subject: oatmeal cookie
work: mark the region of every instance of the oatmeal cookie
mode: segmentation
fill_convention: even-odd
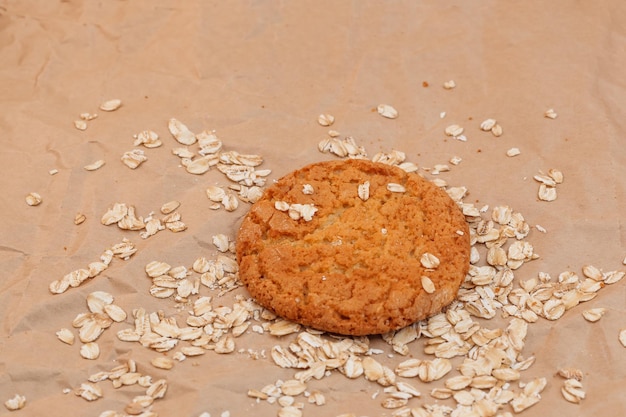
[[[261,199],[253,205],[241,224],[237,238],[237,257],[241,280],[258,303],[285,318],[316,329],[347,335],[379,334],[398,329],[436,313],[453,301],[469,267],[470,246],[468,225],[459,207],[443,190],[416,174],[405,172],[399,168],[366,160],[343,160],[314,163],[290,173],[268,188]]]

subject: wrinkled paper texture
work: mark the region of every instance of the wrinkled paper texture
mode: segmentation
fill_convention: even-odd
[[[275,416],[280,407],[248,398],[247,391],[293,377],[294,370],[277,368],[268,356],[271,347],[291,340],[248,332],[236,340],[238,353],[192,357],[165,372],[149,365],[158,354],[135,343],[118,341],[116,331],[132,326],[131,312],[138,307],[184,318],[173,301],[151,298],[144,266],[154,260],[190,267],[196,258],[217,256],[211,237],[221,232],[233,238],[249,205],[241,203],[237,211],[211,210],[205,191],[208,186],[229,184],[215,168],[200,176],[187,173],[171,150],[180,146],[166,130],[169,118],[178,118],[194,132],[214,129],[226,149],[265,157],[261,168],[271,169],[270,181],[306,164],[335,157],[318,152],[317,145],[332,129],[364,146],[369,155],[399,149],[429,178],[439,178],[454,186],[466,186],[476,207],[506,205],[523,214],[530,226],[543,225],[547,234],[533,229],[527,239],[541,256],[516,272],[519,279],[531,279],[541,270],[553,276],[591,264],[606,271],[623,269],[626,238],[623,222],[625,209],[626,65],[626,5],[618,0],[596,2],[550,1],[501,2],[323,1],[277,2],[131,1],[0,1],[0,185],[3,207],[0,226],[0,402],[18,393],[27,397],[26,407],[14,415],[97,416],[105,410],[122,411],[131,398],[145,391],[137,386],[114,389],[108,381],[102,382],[104,397],[91,403],[63,390],[74,390],[92,374],[134,358],[142,372],[169,381],[166,398],[155,401],[152,409],[161,416],[244,415]],[[626,414],[626,350],[618,341],[618,331],[626,327],[626,280],[601,290],[595,299],[568,311],[558,322],[541,319],[530,327],[523,354],[538,358],[521,379],[548,378],[541,401],[521,415],[617,416]],[[130,316],[124,323],[115,323],[99,337],[100,357],[92,362],[79,357],[80,342],[68,347],[54,336],[86,308],[87,293],[107,290]],[[304,416],[391,415],[381,407],[382,387],[362,379],[350,380],[337,373],[308,385],[325,393],[327,405],[304,404]],[[100,224],[100,217],[116,202],[131,203],[144,218],[172,199],[182,202],[178,210],[189,229],[176,234],[166,230],[144,240],[136,233]],[[47,291],[49,283],[96,260],[105,249],[125,238],[135,243],[139,251],[127,261],[115,259],[106,271],[78,287],[56,296]],[[567,366],[582,369],[587,397],[577,406],[562,399],[557,369]],[[133,171],[120,162],[121,155],[135,148],[133,135],[148,129],[157,132],[164,146],[144,150],[148,160]],[[534,174],[559,168],[565,175],[554,202],[539,202]],[[391,367],[405,359],[375,336],[371,345],[384,351],[376,358]],[[428,384],[412,381],[423,395],[408,402],[411,407],[437,402],[427,394],[444,381]],[[481,121],[494,117],[504,130],[500,138],[479,129]],[[597,324],[584,321],[581,312],[594,306],[608,309]],[[445,136],[444,129],[453,123],[463,127],[467,142]],[[397,119],[382,118],[375,110],[383,102],[399,110]],[[98,114],[82,132],[73,126],[83,112]],[[113,113],[99,110],[100,102],[118,98],[123,105]],[[423,358],[424,338],[410,344],[410,357]],[[316,120],[321,113],[333,114],[336,123],[322,128]],[[27,206],[25,196],[37,191],[44,201],[37,207]],[[436,176],[425,169],[447,163],[451,169]],[[82,168],[102,158],[107,164],[91,173]],[[213,302],[229,305],[239,289]],[[266,357],[253,361],[247,351],[264,352]],[[555,120],[543,116],[550,107],[559,115]],[[522,154],[511,158],[505,152],[515,146]],[[77,212],[86,215],[85,223],[74,225]],[[457,166],[447,162],[456,155],[462,159]],[[442,88],[448,80],[456,81],[453,89]]]

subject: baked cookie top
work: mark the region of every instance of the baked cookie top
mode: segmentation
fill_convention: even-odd
[[[258,303],[285,318],[316,329],[347,335],[379,334],[398,329],[434,314],[453,301],[469,269],[470,244],[468,226],[460,209],[447,193],[417,174],[409,174],[399,168],[366,160],[355,159],[314,163],[286,175],[266,190],[262,198],[253,205],[241,224],[237,238],[237,256],[240,279]]]

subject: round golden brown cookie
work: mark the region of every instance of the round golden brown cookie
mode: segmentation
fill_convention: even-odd
[[[468,226],[460,209],[446,192],[416,174],[408,174],[399,168],[364,160],[343,160],[315,163],[288,174],[266,190],[262,198],[253,205],[243,221],[237,236],[237,256],[241,280],[258,303],[283,317],[316,329],[347,335],[378,334],[401,328],[436,313],[453,301],[468,271],[470,250]]]

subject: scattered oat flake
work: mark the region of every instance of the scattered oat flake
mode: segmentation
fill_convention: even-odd
[[[313,204],[299,204],[297,203],[291,204],[281,201],[275,201],[275,208],[280,211],[286,211],[291,219],[295,220],[299,220],[301,218],[307,221],[311,221],[314,215],[318,210]]]
[[[448,165],[444,164],[435,164],[431,172],[433,175],[437,175],[442,172],[446,172],[450,171],[450,167]]]
[[[230,247],[230,242],[228,237],[224,234],[217,234],[212,237],[212,242],[214,245],[220,252],[224,253],[228,251]]]
[[[222,188],[218,186],[212,185],[206,189],[207,198],[212,201],[218,203],[222,202],[226,195],[226,191]]]
[[[533,179],[538,182],[546,185],[551,187],[555,187],[557,185],[553,178],[540,172],[540,173],[533,176]]]
[[[576,379],[567,379],[561,389],[562,396],[568,401],[577,404],[587,396],[580,381]]]
[[[587,277],[592,279],[596,281],[602,281],[604,278],[602,271],[598,268],[592,265],[584,265],[582,269],[583,274]]]
[[[420,258],[420,262],[422,266],[428,269],[433,269],[437,268],[440,264],[440,262],[439,258],[434,255],[430,253],[426,252],[426,253],[422,254]]]
[[[443,88],[448,90],[452,89],[456,87],[456,84],[454,80],[448,80],[450,81],[445,81],[443,84]]]
[[[567,367],[569,368],[562,368],[558,370],[558,375],[566,379],[575,379],[581,382],[584,376],[582,370],[575,368]]]
[[[14,411],[19,410],[25,407],[26,403],[26,397],[18,394],[15,394],[13,398],[7,400],[4,404],[6,408],[10,411]]]
[[[171,118],[168,124],[168,128],[170,132],[178,142],[184,145],[192,145],[196,143],[197,139],[193,132],[190,131],[187,126],[175,118]]]
[[[554,168],[552,168],[548,170],[548,176],[553,179],[556,184],[560,184],[564,182],[564,177],[563,173],[559,170]]]
[[[237,201],[239,201],[234,194],[230,193],[228,193],[222,200],[222,204],[225,210],[230,212],[236,210],[238,206],[239,202]]]
[[[538,198],[543,201],[552,201],[556,200],[557,196],[556,188],[547,185],[542,183],[539,188],[538,194]]]
[[[68,328],[63,328],[56,332],[56,335],[59,340],[69,345],[73,345],[74,341],[75,341],[75,337],[71,330],[67,329]]]
[[[480,125],[480,129],[484,131],[491,131],[496,124],[496,120],[491,118],[484,120]]]
[[[187,172],[192,174],[199,175],[203,174],[209,171],[210,167],[218,163],[218,157],[214,155],[209,155],[207,156],[202,156],[192,159],[184,159],[180,162],[185,168]]]
[[[274,336],[282,336],[300,331],[301,326],[300,324],[286,320],[280,319],[270,325],[269,328],[270,334]]]
[[[132,169],[136,169],[140,165],[147,160],[144,151],[140,149],[135,149],[130,151],[126,152],[122,155],[121,160],[125,165]]]
[[[30,206],[37,206],[42,203],[42,199],[41,195],[35,192],[30,192],[26,197],[26,203]]]
[[[93,383],[82,383],[80,387],[75,390],[75,394],[88,401],[95,401],[103,396],[103,392],[101,387]]]
[[[179,208],[181,203],[175,200],[173,200],[163,204],[160,209],[161,213],[164,214],[169,214],[173,212],[177,209]]]
[[[101,103],[100,107],[99,107],[101,110],[109,112],[114,111],[120,108],[123,102],[119,99],[111,99]]]
[[[621,329],[619,333],[619,340],[621,344],[625,347],[626,347],[626,329]]]
[[[535,227],[539,232],[543,233],[547,233],[547,230],[542,226],[538,224],[536,224]]]
[[[606,312],[606,308],[594,308],[587,310],[583,311],[583,316],[586,320],[591,322],[594,323],[602,318]]]
[[[100,354],[100,350],[98,344],[94,342],[90,342],[83,344],[80,349],[80,354],[83,358],[91,360],[94,360],[98,358]]]
[[[152,359],[151,362],[152,365],[157,368],[162,369],[168,370],[173,368],[175,363],[174,360],[165,356],[159,356]]]
[[[87,129],[87,122],[84,120],[75,120],[74,123],[75,128],[79,130],[83,131]]]
[[[74,223],[75,225],[79,225],[83,223],[86,219],[86,217],[85,215],[81,213],[77,213],[74,218]]]
[[[393,149],[390,153],[380,152],[376,154],[371,158],[372,162],[378,162],[383,163],[389,165],[397,165],[405,162],[406,156],[404,152]]]
[[[155,132],[151,130],[144,130],[132,136],[136,139],[133,144],[135,146],[143,145],[147,148],[154,148],[162,146],[162,142],[159,138],[159,135]]]
[[[544,114],[545,117],[550,119],[554,119],[558,116],[554,109],[551,108],[547,110],[546,111]]]
[[[611,271],[603,274],[603,278],[604,284],[608,284],[608,285],[616,283],[626,276],[626,272],[622,271]]]
[[[503,130],[501,125],[497,124],[496,124],[492,127],[491,132],[495,137],[499,137],[503,134]]]
[[[519,148],[514,147],[507,150],[506,155],[510,157],[513,157],[521,154],[521,152],[519,149]]]
[[[426,276],[422,276],[421,279],[421,283],[424,290],[429,294],[431,294],[435,292],[435,286],[431,279],[430,278]]]
[[[463,134],[464,129],[460,126],[456,124],[452,124],[452,125],[447,126],[444,131],[447,136],[458,137]]]
[[[386,118],[393,119],[394,119],[398,117],[398,112],[395,108],[390,105],[386,104],[381,104],[377,106],[377,113]]]
[[[318,144],[318,150],[323,153],[331,153],[342,158],[346,157],[363,158],[367,156],[365,149],[361,146],[357,145],[353,137],[347,137],[342,140],[335,138],[328,138],[321,140]]]
[[[397,166],[406,172],[408,173],[415,172],[419,169],[417,165],[418,164],[416,164],[412,162],[402,162]]]
[[[84,169],[88,171],[93,171],[97,170],[103,166],[105,165],[105,161],[101,159],[89,164],[84,166]]]
[[[403,193],[407,190],[406,189],[403,185],[395,183],[388,183],[387,186],[387,190],[388,190],[395,193]]]
[[[284,201],[276,201],[274,204],[275,209],[284,212],[289,210],[290,204]]]
[[[124,321],[127,317],[127,315],[125,311],[119,306],[114,304],[109,304],[111,305],[106,305],[103,307],[104,313],[106,313],[109,317],[112,320],[119,323]]]
[[[322,126],[330,126],[334,123],[335,119],[333,115],[327,114],[320,114],[318,118],[318,123]]]
[[[95,291],[89,294],[88,294],[86,299],[88,308],[92,313],[102,313],[104,310],[104,306],[112,304],[114,300],[114,296],[109,293],[102,291]]]
[[[80,118],[83,120],[88,121],[95,119],[98,115],[97,114],[93,114],[86,112],[80,114]]]
[[[361,200],[366,201],[369,199],[369,191],[370,185],[369,181],[365,181],[363,184],[359,184],[358,187],[357,191],[358,195]],[[626,258],[625,261],[626,263]]]
[[[49,174],[51,175],[55,175],[59,172],[58,169],[51,169],[50,171],[49,169]]]
[[[176,148],[172,149],[172,153],[177,156],[184,159],[185,158],[190,159],[194,157],[196,153],[194,153],[187,148],[181,147]]]

